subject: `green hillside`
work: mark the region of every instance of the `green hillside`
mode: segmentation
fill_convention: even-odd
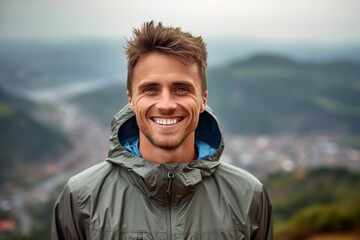
[[[33,109],[36,107],[33,103],[11,96],[0,90],[0,165],[0,185],[7,178],[10,171],[15,165],[25,165],[35,163],[39,163],[51,159],[62,151],[70,148],[70,143],[63,135],[31,118],[29,114],[22,110],[26,107],[29,109]]]
[[[266,186],[272,199],[275,231],[276,239],[305,239],[310,236],[321,233],[354,231],[360,227],[360,194],[358,190],[360,187],[360,173],[342,169],[321,168],[309,171],[300,170],[290,173],[278,173],[271,176],[266,182]]]
[[[226,66],[210,69],[208,73],[209,89],[209,102],[223,121],[225,130],[240,133],[262,133],[295,132],[299,133],[311,131],[334,131],[351,134],[360,134],[360,128],[360,72],[360,64],[348,62],[336,62],[325,64],[317,64],[301,63],[282,57],[262,55],[243,61],[233,63]]]

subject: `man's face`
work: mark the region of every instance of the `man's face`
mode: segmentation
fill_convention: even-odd
[[[183,146],[194,146],[195,135],[194,131],[198,123],[199,115],[204,109],[207,98],[207,92],[202,93],[201,86],[201,81],[198,66],[195,64],[186,64],[184,59],[179,60],[175,57],[159,53],[150,53],[140,58],[135,67],[133,72],[132,87],[132,93],[128,93],[128,101],[132,109],[135,113],[140,132],[140,145],[145,141],[155,147],[167,150],[173,150]]]

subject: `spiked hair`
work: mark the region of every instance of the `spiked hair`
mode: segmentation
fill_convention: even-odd
[[[142,29],[133,29],[133,38],[127,41],[126,52],[128,63],[127,90],[131,93],[131,86],[134,68],[141,56],[153,52],[157,52],[170,55],[181,59],[185,59],[187,63],[195,63],[198,67],[201,80],[202,91],[205,92],[207,89],[206,70],[207,66],[207,53],[205,43],[201,37],[193,37],[190,33],[182,31],[180,27],[164,27],[160,21],[157,25],[153,21],[143,23]]]

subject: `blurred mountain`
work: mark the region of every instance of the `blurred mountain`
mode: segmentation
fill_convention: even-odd
[[[258,55],[244,61],[240,61],[224,66],[210,69],[208,73],[209,91],[209,103],[215,110],[222,122],[226,131],[244,134],[259,133],[300,132],[319,131],[341,132],[348,134],[360,134],[360,87],[359,83],[360,73],[360,64],[351,62],[309,63],[301,63],[285,57],[269,55]]]
[[[209,66],[224,65],[240,59],[245,60],[258,53],[265,53],[269,55],[280,55],[287,56],[301,62],[312,62],[323,63],[333,61],[338,61],[347,60],[353,62],[360,62],[360,44],[352,44],[308,43],[284,42],[271,42],[251,40],[229,39],[210,39],[207,41],[208,57],[208,62]]]
[[[0,166],[0,183],[10,176],[9,175],[16,166],[22,166],[40,164],[49,162],[58,154],[70,148],[70,143],[67,138],[57,131],[32,118],[29,113],[36,108],[35,104],[26,100],[12,96],[0,89]]]
[[[17,89],[36,89],[57,86],[81,81],[98,80],[111,80],[126,76],[125,69],[126,66],[122,47],[123,43],[119,41],[105,40],[90,40],[86,41],[64,42],[61,43],[51,42],[0,42],[0,85],[6,86]]]
[[[126,85],[121,83],[117,84],[114,84],[92,91],[77,96],[69,100],[73,103],[80,105],[82,109],[90,113],[96,117],[105,127],[110,127],[111,121],[115,114],[127,104]]]
[[[124,82],[127,75],[126,62],[126,58],[124,48],[126,44],[125,40],[117,39],[80,39],[76,41],[55,41],[51,42],[29,41],[0,41],[0,85],[9,86],[13,88],[30,89],[34,89],[50,87],[82,81],[86,82],[94,80],[101,80],[105,81],[110,80],[119,79]],[[272,55],[284,55],[301,62],[311,61],[321,63],[337,60],[348,60],[360,63],[360,44],[345,45],[276,43],[271,43],[256,41],[251,41],[232,39],[208,39],[207,44],[209,54],[208,63],[210,67],[228,64],[238,59],[245,60],[257,53],[268,53]]]

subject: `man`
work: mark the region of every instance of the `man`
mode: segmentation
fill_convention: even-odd
[[[134,38],[128,42],[127,50],[128,64],[128,105],[115,116],[112,125],[112,135],[110,139],[110,148],[107,160],[96,165],[71,178],[55,204],[52,232],[52,239],[203,239],[211,240],[232,239],[272,239],[272,222],[270,201],[262,184],[253,176],[241,169],[219,162],[224,146],[223,138],[219,123],[212,111],[206,104],[208,94],[206,80],[207,53],[203,39],[184,32],[179,28],[165,27],[160,23],[148,22],[139,30],[134,30]]]

